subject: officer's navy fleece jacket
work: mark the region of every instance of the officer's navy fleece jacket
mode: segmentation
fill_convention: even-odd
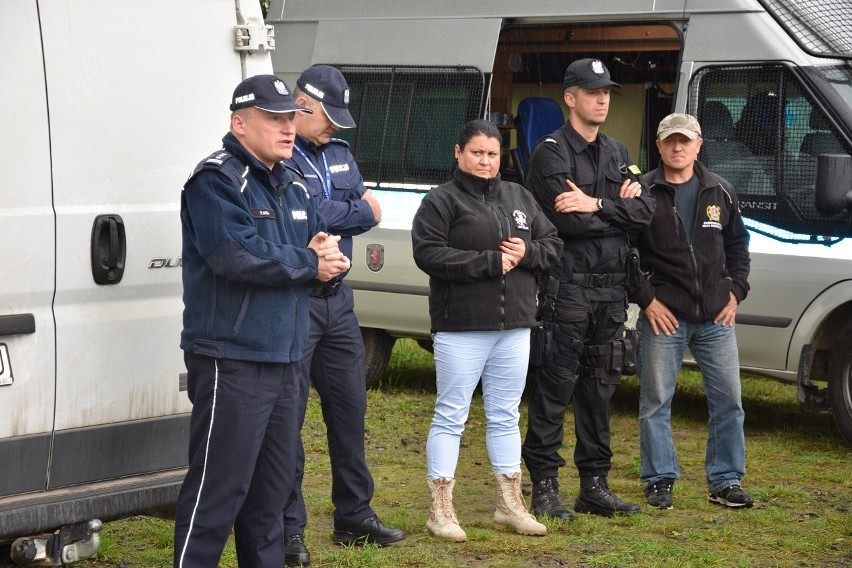
[[[374,215],[369,203],[361,198],[366,189],[358,167],[347,143],[341,139],[332,138],[329,143],[319,147],[300,135],[296,135],[294,154],[286,163],[298,170],[307,183],[312,196],[314,205],[327,224],[330,233],[341,236],[338,246],[348,258],[352,258],[352,236],[361,234],[369,230],[376,224]],[[323,187],[329,179],[331,183],[331,198],[326,198],[323,194]]]
[[[313,235],[327,227],[315,210],[302,180],[280,162],[271,171],[244,149],[230,132],[223,139],[225,153],[217,152],[201,162],[185,185],[181,200],[184,325],[180,346],[184,350],[198,355],[248,361],[286,363],[300,360],[309,330],[309,299],[304,285],[318,275],[317,255],[306,247]]]
[[[535,324],[537,276],[557,261],[562,245],[554,227],[525,188],[515,183],[501,181],[499,174],[493,179],[481,178],[456,169],[452,181],[434,188],[424,197],[414,219],[411,233],[414,259],[418,267],[430,276],[429,301],[432,331],[492,331],[531,327]],[[525,255],[514,269],[503,276],[500,243],[510,237],[519,237],[525,241]]]

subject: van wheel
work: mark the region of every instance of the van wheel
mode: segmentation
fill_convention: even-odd
[[[380,329],[360,327],[365,349],[365,368],[366,388],[369,389],[377,388],[381,381],[391,356],[396,339]]]
[[[828,383],[829,397],[833,415],[839,431],[848,444],[852,446],[852,338],[852,320],[844,325],[832,346],[828,372]]]

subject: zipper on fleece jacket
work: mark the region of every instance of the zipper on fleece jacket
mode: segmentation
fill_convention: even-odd
[[[508,224],[508,220],[505,216],[505,213],[499,205],[497,207],[504,214],[503,218],[491,204],[488,199],[488,192],[483,197],[486,204],[489,208],[497,221],[499,241],[501,242],[506,239],[503,230],[503,219],[506,218],[506,225],[508,227],[508,234],[511,235],[511,228]],[[502,252],[498,250],[501,255],[500,297],[500,322],[501,328],[505,329],[505,318],[506,310],[505,306],[506,300],[506,278],[502,271]]]
[[[675,204],[675,195],[672,196],[675,229],[678,236],[682,241],[686,243],[689,253],[690,261],[693,271],[693,289],[696,298],[700,298],[700,282],[698,276],[698,265],[694,249],[692,243],[692,237],[688,238],[686,230],[682,220],[679,215],[677,207]],[[696,303],[693,315],[696,319],[700,316],[701,306]],[[700,195],[703,189],[700,189],[696,206],[696,220],[698,213],[698,203],[700,203]],[[693,231],[690,231],[690,235],[694,236]],[[672,189],[672,194],[676,191]]]
[[[283,183],[275,185],[275,191],[278,203],[283,215],[284,210],[283,195],[287,188],[292,186],[293,184],[292,180],[287,183]],[[290,286],[290,292],[293,298],[293,303],[295,307],[295,313],[298,314],[300,306],[299,297],[295,286]],[[295,343],[295,334],[292,334],[293,336],[291,344],[287,350],[292,354],[293,352],[293,347]],[[297,356],[294,360],[298,360]],[[283,225],[283,218],[281,222]]]

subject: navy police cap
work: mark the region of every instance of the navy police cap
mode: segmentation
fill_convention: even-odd
[[[350,90],[348,84],[340,71],[332,66],[318,64],[305,69],[297,81],[297,86],[308,96],[320,102],[321,106],[332,123],[341,128],[351,128],[357,126],[348,109]]]
[[[274,75],[256,75],[243,80],[235,89],[230,106],[231,111],[252,107],[273,113],[286,113],[298,111],[313,113],[309,108],[296,104],[289,89],[283,80]]]

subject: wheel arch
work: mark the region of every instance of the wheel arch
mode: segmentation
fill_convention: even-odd
[[[792,336],[788,353],[788,369],[809,369],[808,376],[798,377],[798,381],[827,380],[827,372],[828,354],[840,329],[845,322],[852,318],[852,280],[846,280],[830,286],[812,301],[797,322]],[[802,365],[802,353],[810,353],[811,360]]]

